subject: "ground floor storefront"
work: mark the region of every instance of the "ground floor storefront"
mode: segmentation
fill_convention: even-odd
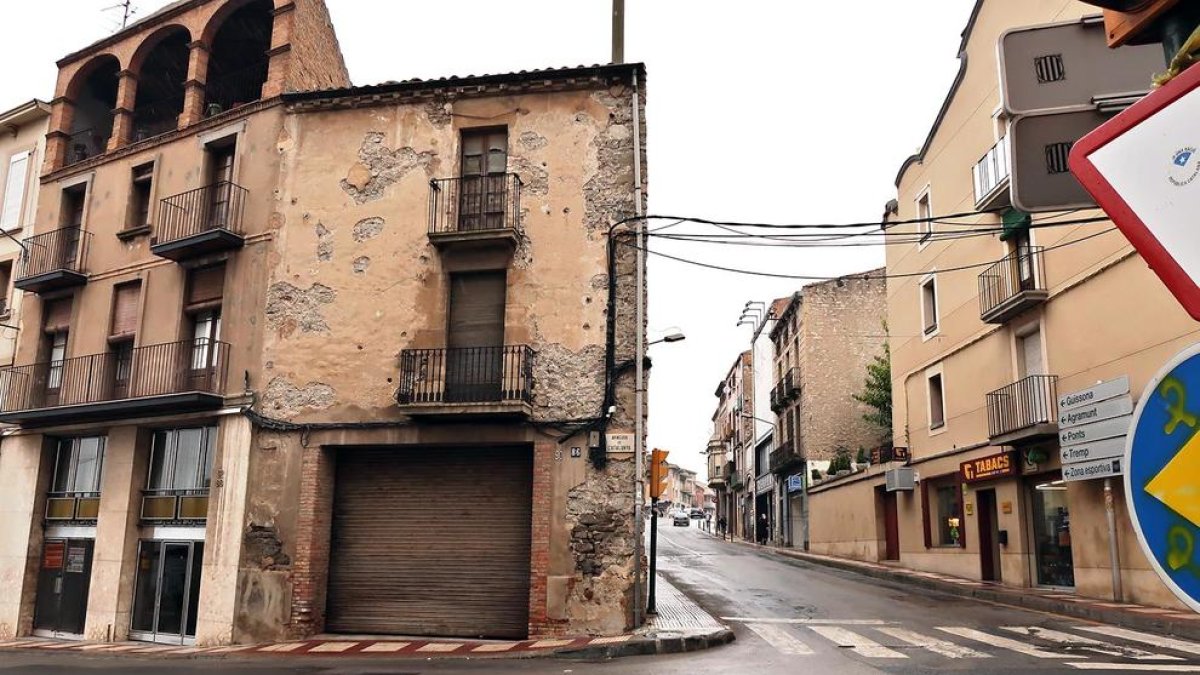
[[[1172,593],[1158,580],[1141,551],[1130,522],[1119,480],[1106,483],[1103,479],[1064,482],[1057,444],[1019,448],[985,446],[907,462],[891,462],[851,475],[818,483],[810,489],[811,552],[871,561],[891,561],[902,567],[1019,587],[1057,589],[1099,599],[1114,599],[1166,607],[1179,607]],[[1111,533],[1107,523],[1110,507],[1115,527]],[[900,479],[911,470],[910,482]]]

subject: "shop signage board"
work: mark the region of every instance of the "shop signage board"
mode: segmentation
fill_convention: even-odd
[[[1071,482],[1101,478],[1107,478],[1122,475],[1123,456],[1093,461],[1064,465],[1062,471],[1064,481]]]
[[[1059,428],[1071,427],[1095,422],[1125,415],[1131,415],[1133,411],[1133,404],[1131,395],[1126,394],[1122,396],[1097,403],[1074,408],[1059,412]]]
[[[1126,436],[1129,430],[1133,415],[1127,415],[1097,422],[1065,428],[1060,428],[1059,439],[1061,446],[1070,446]]]
[[[1148,384],[1136,408],[1124,458],[1127,469],[1124,480],[1127,503],[1134,528],[1143,551],[1159,576],[1180,600],[1200,612],[1200,562],[1196,540],[1200,537],[1200,500],[1195,497],[1197,478],[1200,473],[1200,343],[1183,351],[1168,362]]]
[[[1091,387],[1083,390],[1065,394],[1059,396],[1058,404],[1060,412],[1060,424],[1063,411],[1069,411],[1095,404],[1130,393],[1130,383],[1127,375],[1099,383]]]
[[[803,476],[799,475],[790,475],[787,480],[787,489],[789,493],[795,492],[799,492],[803,490]]]
[[[1125,452],[1126,440],[1125,436],[1121,436],[1089,443],[1060,447],[1060,454],[1063,465],[1085,462],[1092,462],[1096,460],[1123,456]]]
[[[756,486],[756,493],[763,493],[774,489],[775,485],[775,481],[774,474],[765,474],[765,475],[758,477],[755,484]]]
[[[964,482],[972,483],[1008,477],[1017,475],[1018,465],[1013,452],[1008,451],[960,463],[960,474]]]
[[[1200,114],[1200,68],[1190,68],[1075,143],[1068,158],[1071,171],[1190,315],[1200,321],[1200,248],[1197,244],[1195,215],[1200,209],[1200,145],[1195,134],[1195,121]]]

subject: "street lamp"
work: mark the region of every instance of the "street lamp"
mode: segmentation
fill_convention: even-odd
[[[668,333],[658,340],[650,341],[646,347],[661,343],[673,343],[682,341],[686,339],[685,335],[679,328],[671,328]]]

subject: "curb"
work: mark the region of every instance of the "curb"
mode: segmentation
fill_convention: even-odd
[[[706,634],[649,638],[611,645],[587,646],[576,649],[568,649],[553,652],[539,656],[585,659],[596,658],[616,658],[634,656],[664,655],[698,651],[728,644],[735,640],[734,632],[726,628]]]
[[[836,569],[913,587],[1015,607],[1056,614],[1135,629],[1167,634],[1200,641],[1200,620],[1176,620],[1087,604],[1089,600],[1081,598],[1077,603],[1014,589],[958,585],[900,571],[867,566],[854,561],[814,555],[744,542],[735,542],[815,565]],[[1109,602],[1098,599],[1094,602]]]

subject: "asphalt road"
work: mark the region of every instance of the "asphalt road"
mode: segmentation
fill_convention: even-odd
[[[712,613],[726,621],[738,636],[733,644],[716,649],[680,655],[627,658],[601,662],[557,658],[449,660],[258,658],[170,662],[60,653],[0,653],[0,674],[69,672],[190,675],[209,672],[262,673],[448,674],[453,673],[568,673],[692,675],[699,673],[772,674],[962,671],[1064,673],[1093,672],[1200,672],[1200,644],[1125,631],[1114,627],[904,588],[849,573],[813,566],[767,552],[718,540],[693,528],[674,528],[665,520],[659,529],[660,571]]]

